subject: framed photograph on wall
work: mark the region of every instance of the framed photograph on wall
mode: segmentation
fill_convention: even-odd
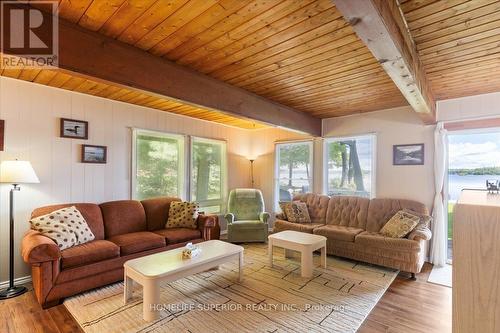
[[[67,138],[79,139],[88,140],[88,122],[86,121],[70,119],[64,118],[60,118],[60,137]]]
[[[92,163],[105,164],[107,161],[107,147],[105,146],[87,145],[82,145],[82,158],[81,156],[82,163]]]
[[[424,144],[404,144],[402,145],[393,145],[393,165],[424,165]]]

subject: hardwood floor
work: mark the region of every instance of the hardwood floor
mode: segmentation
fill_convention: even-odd
[[[444,287],[426,282],[433,266],[426,264],[421,274],[417,275],[417,281],[410,281],[406,275],[401,274],[395,280],[365,321],[358,332],[362,333],[391,332],[410,332],[414,333],[423,332],[427,333],[434,332],[444,333],[451,332],[451,288]],[[71,315],[63,305],[56,306],[44,311],[37,302],[34,293],[31,291],[17,298],[4,301],[0,301],[0,332],[24,333],[29,332],[64,333],[69,332],[74,333],[83,332]]]

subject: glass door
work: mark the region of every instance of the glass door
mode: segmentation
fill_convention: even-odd
[[[453,256],[452,249],[453,215],[454,206],[460,195],[460,192],[464,189],[486,189],[486,180],[500,180],[500,129],[488,129],[460,131],[449,132],[448,137],[448,199],[448,260],[451,261]]]

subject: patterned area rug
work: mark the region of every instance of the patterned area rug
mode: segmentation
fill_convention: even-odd
[[[215,270],[205,272],[163,285],[161,295],[161,316],[159,320],[149,323],[142,320],[142,291],[138,284],[134,292],[134,297],[127,305],[123,305],[123,282],[98,289],[67,299],[64,304],[85,332],[273,332],[355,332],[384,293],[397,275],[397,271],[329,256],[327,260],[327,270],[316,266],[313,278],[301,278],[300,273],[300,262],[297,258],[285,259],[282,251],[276,249],[273,269],[269,267],[267,259],[267,246],[263,244],[245,246],[244,281],[237,283],[237,263],[228,263]],[[319,255],[314,255],[314,263],[319,266]]]

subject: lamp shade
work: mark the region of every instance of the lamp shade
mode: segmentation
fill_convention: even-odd
[[[26,183],[39,183],[39,180],[30,162],[28,161],[20,161],[17,160],[13,161],[3,161],[0,165],[0,182],[3,183],[17,184]]]

